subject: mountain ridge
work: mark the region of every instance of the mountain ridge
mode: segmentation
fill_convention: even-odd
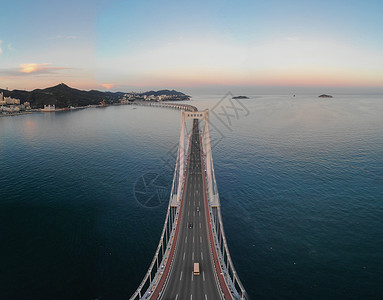
[[[64,83],[61,83],[57,85],[43,89],[35,89],[31,91],[17,90],[8,91],[0,88],[0,92],[3,92],[5,97],[10,97],[20,99],[21,104],[27,101],[30,102],[32,108],[41,108],[45,105],[54,105],[58,108],[64,108],[72,106],[74,107],[90,105],[96,105],[103,101],[107,104],[119,103],[119,101],[125,93],[123,92],[110,92],[108,91],[104,92],[96,90],[84,91],[86,90],[81,90],[70,87]],[[150,91],[139,94],[142,95],[155,95],[155,96],[163,94],[170,95],[170,94],[183,96],[183,93],[172,90],[162,90],[158,91]]]

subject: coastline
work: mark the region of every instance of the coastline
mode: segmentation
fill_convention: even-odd
[[[20,115],[32,114],[32,112],[21,112],[23,113],[18,113],[4,114],[0,114],[0,117],[17,116]]]

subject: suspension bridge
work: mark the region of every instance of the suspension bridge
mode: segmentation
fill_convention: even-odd
[[[158,246],[148,270],[139,286],[130,299],[161,299],[165,300],[172,299],[179,300],[188,299],[193,300],[226,299],[249,299],[234,267],[227,244],[220,209],[220,201],[215,177],[211,147],[209,125],[209,110],[198,111],[196,107],[187,104],[143,102],[138,102],[134,105],[167,107],[181,110],[181,130],[171,193],[165,222]],[[191,129],[188,133],[188,125]]]

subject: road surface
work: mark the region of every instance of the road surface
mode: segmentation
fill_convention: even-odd
[[[191,148],[186,181],[182,216],[180,222],[180,228],[173,265],[169,278],[168,283],[160,299],[165,300],[186,300],[184,299],[196,300],[221,299],[214,274],[213,266],[210,254],[210,248],[207,225],[204,185],[202,172],[203,168],[201,161],[201,149],[199,131],[199,120],[193,119],[193,132],[191,142]],[[197,261],[200,265],[200,275],[193,275],[193,263]]]

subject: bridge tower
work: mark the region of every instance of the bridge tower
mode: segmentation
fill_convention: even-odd
[[[179,161],[180,172],[178,188],[182,188],[181,182],[184,180],[185,170],[185,157],[187,157],[189,148],[188,142],[190,139],[190,134],[188,134],[186,123],[189,120],[200,119],[200,126],[203,127],[200,133],[202,139],[203,153],[207,183],[209,203],[212,207],[217,207],[220,205],[213,163],[210,138],[209,119],[209,110],[207,109],[203,111],[181,111],[181,130],[179,147],[178,149],[177,162]],[[180,193],[176,193],[178,197],[173,198],[173,205],[178,205],[180,199],[179,197]]]
[[[187,125],[187,121],[190,120],[198,119],[203,122],[203,129],[199,132],[202,138],[202,142],[204,159],[206,163],[205,170],[207,177],[208,185],[207,183],[210,204],[213,206],[219,206],[219,200],[213,164],[211,149],[209,123],[209,112],[207,109],[203,111],[181,111],[181,129],[177,157],[176,166],[174,175],[171,196],[171,206],[176,207],[180,204],[180,200],[182,195],[183,183],[185,179],[185,174],[187,158],[189,150],[189,143],[191,136],[191,132],[188,132]]]

